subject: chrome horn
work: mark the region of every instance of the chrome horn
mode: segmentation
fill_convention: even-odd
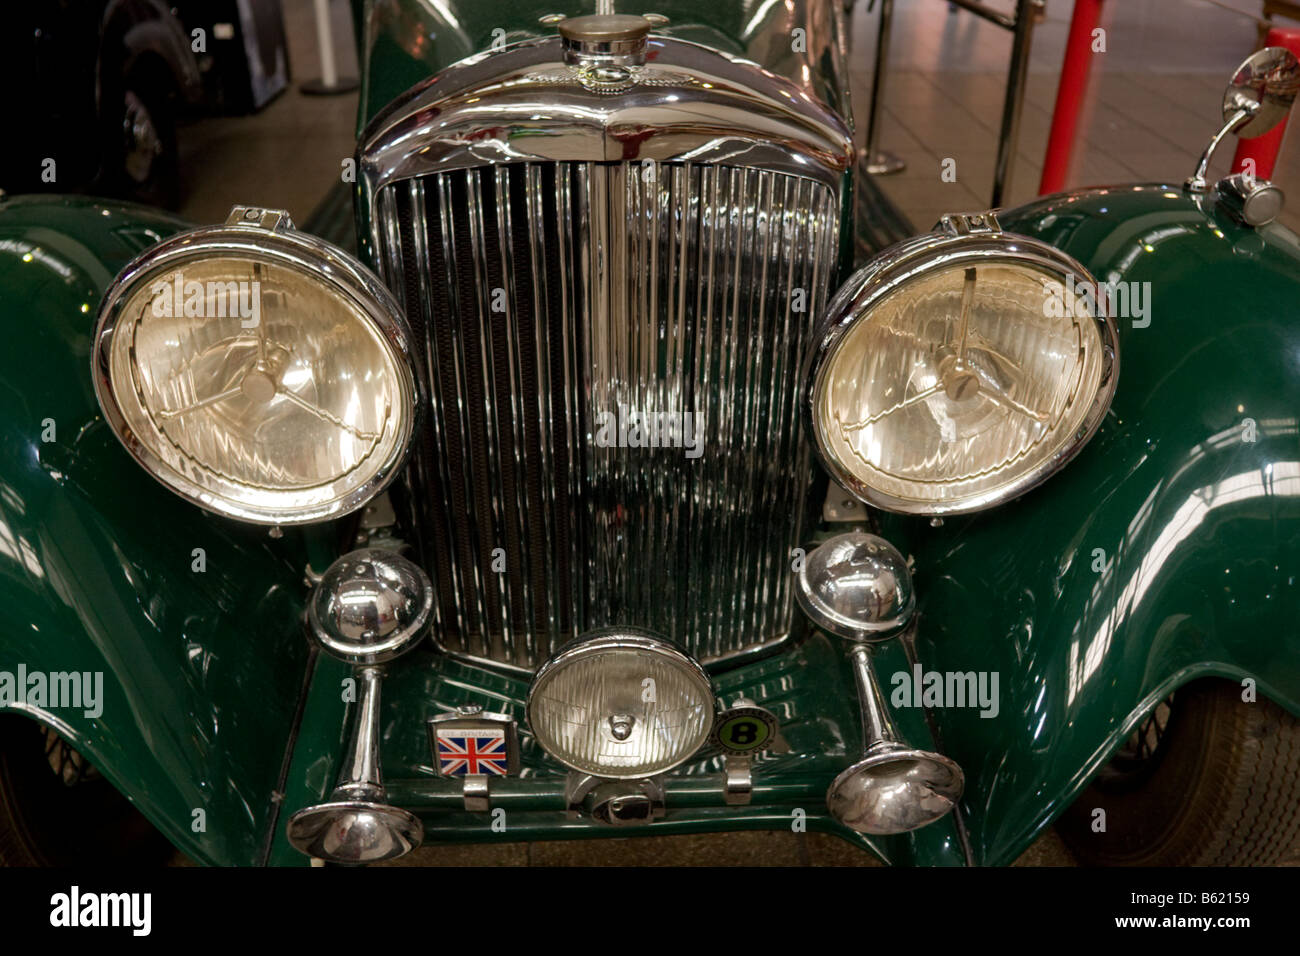
[[[350,744],[336,785],[328,802],[299,810],[290,817],[286,831],[290,844],[309,856],[340,864],[366,864],[397,858],[420,846],[424,831],[418,818],[404,809],[388,804],[380,767],[380,694],[384,665],[417,645],[432,609],[432,585],[423,570],[402,556],[382,550],[359,550],[339,558],[323,575],[308,607],[312,635],[326,653],[355,666],[359,685]]]
[[[893,834],[913,830],[942,818],[954,808],[963,790],[964,776],[959,766],[947,756],[907,746],[890,715],[872,665],[872,645],[895,637],[907,629],[916,610],[910,570],[900,552],[881,537],[864,533],[848,533],[831,538],[807,556],[803,570],[798,573],[797,597],[808,616],[823,629],[852,641],[849,651],[862,713],[864,744],[863,757],[838,775],[827,790],[827,805],[834,818],[855,831],[874,834]]]

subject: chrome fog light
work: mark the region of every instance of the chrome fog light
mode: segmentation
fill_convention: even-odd
[[[697,662],[652,632],[631,628],[609,628],[587,634],[567,644],[535,674],[527,702],[527,720],[540,745],[553,757],[573,769],[599,777],[616,779],[644,777],[667,771],[691,757],[707,739],[714,719],[715,701],[709,677]]]

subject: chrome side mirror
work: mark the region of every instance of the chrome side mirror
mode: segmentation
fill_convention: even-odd
[[[1286,117],[1300,89],[1300,61],[1287,49],[1280,47],[1270,47],[1257,51],[1244,61],[1233,76],[1225,92],[1223,107],[1223,117],[1241,139],[1251,139],[1267,133]],[[1239,115],[1244,112],[1247,120],[1238,127]]]
[[[1268,47],[1254,53],[1244,61],[1234,74],[1225,92],[1223,107],[1224,126],[1213,137],[1202,155],[1195,172],[1185,183],[1185,189],[1202,194],[1208,189],[1205,176],[1213,155],[1223,138],[1231,131],[1246,139],[1258,137],[1270,131],[1286,118],[1300,88],[1300,61],[1287,49],[1280,47]]]

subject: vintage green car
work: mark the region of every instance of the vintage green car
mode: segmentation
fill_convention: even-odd
[[[281,211],[238,206],[224,225],[199,228],[139,206],[48,196],[0,199],[0,601],[0,863],[153,858],[171,846],[207,865],[378,863],[424,845],[761,829],[832,832],[900,865],[1006,865],[1056,820],[1080,860],[1105,863],[1252,863],[1282,859],[1300,832],[1300,240],[1278,224],[1279,190],[1243,174],[1210,184],[1192,158],[1168,183],[1084,189],[997,211],[956,211],[919,237],[882,196],[854,151],[843,5],[822,0],[658,4],[655,14],[615,13],[606,2],[357,0],[363,78],[350,227],[324,217],[299,229]],[[1284,119],[1297,85],[1296,59],[1272,48],[1250,58],[1230,84],[1221,134],[1256,135]]]

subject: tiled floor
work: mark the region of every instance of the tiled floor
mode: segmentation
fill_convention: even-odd
[[[741,832],[731,834],[685,835],[535,843],[507,843],[485,846],[426,846],[388,866],[708,866],[721,867],[744,866],[883,866],[874,856],[834,836],[817,833]],[[1018,860],[1016,866],[1072,866],[1074,862],[1056,834],[1050,831]]]
[[[1126,0],[1105,5],[1106,52],[1093,55],[1090,90],[1067,187],[1141,181],[1182,182],[1192,171],[1203,148],[1220,125],[1223,90],[1235,67],[1255,48],[1255,20],[1200,0]],[[878,145],[908,162],[904,172],[881,178],[882,187],[920,229],[928,228],[945,212],[989,207],[1011,34],[941,0],[912,0],[896,4]],[[1072,3],[1048,0],[1045,21],[1035,28],[1017,153],[1005,206],[1024,202],[1037,195]],[[855,98],[859,112],[869,103],[877,21],[860,2],[853,21]],[[1300,230],[1300,149],[1287,144],[1273,179],[1298,199],[1279,218],[1291,228]],[[1236,141],[1225,142],[1211,172],[1226,173]],[[956,160],[956,183],[939,178],[943,159]],[[1261,7],[1246,0],[1229,0],[1242,11]]]
[[[358,93],[313,97],[300,92],[298,84],[319,74],[311,0],[283,0],[291,73],[291,87],[254,116],[208,118],[187,125],[179,131],[183,185],[182,215],[198,223],[222,222],[236,203],[288,209],[295,222],[302,223],[324,194],[341,179],[342,161],[354,154]],[[337,0],[331,6],[340,75],[357,73],[348,4]]]
[[[1117,0],[1106,5],[1107,52],[1096,57],[1089,108],[1069,185],[1159,180],[1179,182],[1189,174],[1211,133],[1219,126],[1222,91],[1229,75],[1254,46],[1254,21],[1200,0]],[[896,15],[880,145],[902,156],[909,164],[903,173],[881,179],[886,191],[920,228],[927,228],[944,212],[988,207],[1010,38],[1005,32],[939,0],[899,0]],[[300,222],[338,177],[342,159],[352,154],[356,94],[324,98],[304,97],[295,87],[256,117],[207,120],[187,127],[181,136],[188,191],[183,213],[200,223],[221,220],[234,202],[286,207]],[[734,834],[464,847],[428,847],[398,863],[405,865],[611,865],[872,865],[875,859],[835,838],[815,834],[741,833]],[[1010,204],[1028,200],[1037,192],[1071,3],[1048,0],[1045,22],[1036,28]],[[310,2],[284,0],[292,66],[299,80],[316,72]],[[875,20],[861,0],[853,20],[855,93],[859,110],[865,110],[870,90]],[[1023,865],[1072,865],[1072,858],[1050,830],[1018,862]],[[1300,147],[1284,153],[1276,179],[1300,198]],[[350,27],[343,2],[333,4],[344,69],[355,68],[343,39]],[[943,183],[939,172],[943,158],[956,159],[957,182]],[[1282,217],[1293,228],[1300,227],[1299,202]],[[1216,167],[1225,170],[1233,149],[1229,143]],[[1259,6],[1245,0],[1225,0],[1243,10]],[[990,0],[1008,9],[1009,0]]]

